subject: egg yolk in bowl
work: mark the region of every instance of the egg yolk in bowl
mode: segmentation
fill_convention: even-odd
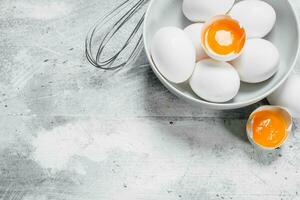
[[[203,47],[207,54],[211,57],[218,60],[225,61],[229,61],[234,59],[240,55],[245,44],[246,38],[246,33],[243,27],[239,23],[239,22],[227,15],[219,15],[221,16],[216,16],[204,24],[201,37]]]

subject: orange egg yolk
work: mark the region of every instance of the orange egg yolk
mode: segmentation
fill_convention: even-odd
[[[252,125],[253,139],[256,143],[264,147],[267,147],[272,148],[277,147],[282,144],[282,142],[286,139],[287,135],[287,124],[284,118],[281,114],[274,111],[266,110],[262,110],[264,111],[259,111],[253,114],[253,121]]]
[[[236,20],[233,19],[229,16],[223,15],[225,16],[218,16],[212,19],[211,21],[207,22],[203,29],[202,34],[202,43],[206,49],[208,46],[213,52],[220,55],[237,54],[243,49],[246,39],[246,35],[245,31]]]

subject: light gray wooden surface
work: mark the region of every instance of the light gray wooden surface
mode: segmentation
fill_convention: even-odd
[[[89,28],[95,20],[122,0],[116,0],[0,0],[0,181],[0,199],[5,200],[64,200],[141,199],[145,200],[160,199],[235,199],[239,200],[250,199],[274,200],[279,199],[300,199],[300,138],[299,123],[295,123],[294,133],[283,148],[270,152],[261,152],[254,149],[247,140],[244,129],[246,119],[252,110],[266,101],[246,108],[232,111],[215,111],[197,108],[188,105],[168,92],[157,79],[149,67],[129,67],[116,72],[105,72],[93,67],[86,61],[84,53],[84,38]],[[137,64],[146,63],[146,58],[143,51]],[[292,3],[300,13],[300,1],[291,0]]]

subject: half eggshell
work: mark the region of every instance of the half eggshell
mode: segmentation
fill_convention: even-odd
[[[289,133],[292,129],[292,123],[293,121],[292,116],[288,109],[278,106],[261,106],[252,112],[248,119],[246,127],[247,135],[248,138],[251,143],[256,147],[261,148],[259,149],[270,150],[275,149],[279,147],[283,144],[284,144],[288,137]],[[276,146],[271,148],[263,146],[255,142],[253,138],[253,133],[252,129],[253,123],[253,118],[255,113],[263,110],[271,110],[271,111],[279,113],[284,119],[287,125],[286,129],[287,131],[287,136],[280,144]]]

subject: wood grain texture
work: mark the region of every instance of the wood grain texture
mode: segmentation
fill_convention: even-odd
[[[85,1],[57,0],[53,1],[41,0],[2,0],[0,4],[0,157],[0,200],[58,200],[141,199],[145,200],[164,199],[260,199],[264,200],[273,199],[300,199],[300,141],[299,122],[295,122],[294,131],[284,148],[269,152],[262,152],[254,149],[246,139],[245,130],[245,122],[251,111],[266,101],[241,109],[229,111],[216,111],[192,107],[168,92],[161,84],[149,67],[135,67],[148,61],[143,51],[136,64],[116,72],[105,72],[94,68],[86,61],[84,53],[84,38],[90,26],[106,12],[113,8],[121,0],[95,0]],[[290,0],[296,9],[300,13],[300,1]],[[49,139],[49,143],[45,142],[44,138]]]

